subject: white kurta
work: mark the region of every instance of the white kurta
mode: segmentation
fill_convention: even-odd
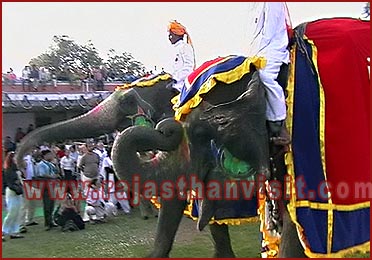
[[[250,47],[248,53],[248,57],[259,56],[264,56],[267,60],[267,64],[264,68],[259,70],[260,77],[266,88],[267,98],[267,109],[266,114],[267,120],[274,121],[284,120],[286,117],[286,109],[284,92],[276,80],[282,63],[289,64],[288,37],[286,23],[286,14],[287,10],[284,2],[262,2],[252,4],[251,13],[251,23],[255,24]]]
[[[24,160],[26,164],[26,168],[25,173],[26,171],[26,178],[24,179],[28,180],[31,180],[34,175],[34,165],[32,156],[29,154],[24,157]]]
[[[174,54],[173,71],[172,76],[176,81],[176,83],[172,86],[179,91],[181,91],[183,86],[184,86],[184,82],[188,75],[193,71],[195,64],[194,50],[193,49],[191,45],[182,40],[180,40],[174,44]]]

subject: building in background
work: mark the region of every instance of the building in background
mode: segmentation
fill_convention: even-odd
[[[13,84],[6,84],[2,83],[2,137],[10,136],[13,140],[19,127],[26,133],[30,123],[36,128],[49,124],[69,119],[85,113],[91,109],[110,95],[114,91],[116,87],[123,84],[123,82],[111,82],[105,83],[105,91],[96,91],[93,87],[88,85],[78,86],[74,86],[69,83],[58,82],[54,85],[53,83],[47,84],[45,88],[41,88],[28,90],[27,85],[24,90],[20,81]]]

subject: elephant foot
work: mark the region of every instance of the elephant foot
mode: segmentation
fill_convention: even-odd
[[[217,258],[234,258],[236,257],[234,253],[232,248],[231,243],[228,227],[228,225],[211,224],[209,226],[213,240],[214,244],[214,257]]]
[[[278,257],[281,258],[307,258],[307,257],[304,252],[304,248],[303,248],[299,239],[298,236],[297,230],[295,225],[291,220],[289,214],[287,210],[286,209],[283,213],[283,230],[281,236],[281,241],[279,249],[279,253]]]
[[[158,252],[153,252],[151,253],[147,256],[144,258],[169,258],[169,254],[161,254]]]
[[[236,258],[235,254],[232,252],[222,252],[220,253],[215,253],[213,257],[214,258]]]

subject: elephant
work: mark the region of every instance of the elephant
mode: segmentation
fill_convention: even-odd
[[[158,123],[155,129],[141,126],[132,126],[121,132],[114,142],[112,156],[115,172],[121,180],[125,180],[128,186],[133,188],[136,183],[136,192],[142,194],[149,191],[149,184],[160,188],[152,191],[151,196],[161,196],[161,207],[157,227],[154,248],[148,257],[169,257],[175,235],[183,214],[186,204],[185,191],[178,190],[180,178],[186,182],[190,190],[194,189],[190,180],[190,176],[195,176],[206,186],[212,182],[223,183],[230,178],[221,167],[217,164],[211,148],[211,141],[215,140],[217,146],[224,145],[229,151],[240,159],[249,162],[251,169],[248,174],[233,178],[237,182],[251,178],[257,182],[257,176],[269,177],[269,137],[266,126],[265,111],[266,105],[264,96],[265,92],[257,72],[252,66],[252,72],[246,75],[240,80],[227,86],[219,81],[214,89],[203,97],[203,102],[188,115],[184,124],[169,118]],[[234,217],[231,201],[218,199],[209,199],[205,195],[201,203],[197,228],[201,231],[208,223],[214,242],[214,258],[235,257],[231,243],[227,224],[210,223],[211,217],[218,216],[222,219]],[[289,233],[291,241],[289,247],[283,242],[283,255],[289,257],[304,257],[303,250],[298,240],[294,240],[296,232],[288,218],[284,218],[284,233]],[[167,155],[155,163],[141,160],[137,154],[147,151],[159,151]],[[174,195],[170,198],[162,198],[162,188],[164,183],[175,183],[167,192]],[[238,194],[241,199],[243,194]],[[222,191],[220,195],[225,196]]]
[[[69,139],[75,139],[90,138],[115,131],[124,129],[132,124],[132,119],[138,112],[138,108],[142,109],[154,122],[158,122],[164,118],[173,117],[174,113],[170,100],[175,96],[175,92],[167,88],[168,84],[171,83],[171,79],[163,81],[160,81],[152,87],[136,87],[126,90],[116,91],[97,106],[87,113],[75,118],[38,128],[31,132],[23,138],[17,149],[16,156],[17,165],[22,169],[24,155],[36,146],[46,142],[54,142],[63,141]],[[211,225],[212,234],[216,244],[216,256],[222,256],[219,251],[225,252],[230,251],[229,256],[233,254],[230,243],[230,238],[222,236],[227,228],[227,225]],[[168,211],[172,212],[175,208],[171,202],[169,206],[164,203],[162,207],[163,215]],[[185,200],[183,205],[178,205],[178,210],[183,211],[186,201]],[[165,100],[168,102],[159,102],[159,100]],[[157,230],[162,230],[161,224]],[[154,256],[159,255],[154,252]],[[225,246],[228,250],[224,250]]]
[[[253,179],[259,183],[259,176],[275,178],[283,182],[283,175],[286,171],[281,148],[269,146],[269,138],[264,117],[264,92],[254,67],[251,72],[238,82],[231,84],[233,88],[226,89],[226,85],[218,81],[215,88],[203,96],[203,102],[189,114],[183,124],[170,119],[161,120],[173,116],[172,104],[164,102],[152,102],[145,97],[145,90],[139,95],[140,90],[129,91],[131,98],[125,99],[126,93],[114,93],[107,103],[113,103],[105,108],[94,109],[82,117],[88,120],[79,127],[79,120],[64,122],[38,130],[25,139],[20,148],[17,161],[33,145],[43,140],[60,140],[96,136],[119,128],[123,129],[131,124],[129,118],[137,113],[137,106],[142,107],[158,123],[155,129],[142,126],[133,126],[125,129],[115,141],[112,155],[115,171],[119,178],[126,181],[130,187],[137,185],[145,189],[138,192],[149,192],[149,188],[166,183],[174,183],[185,177],[196,176],[205,184],[215,181],[222,182],[232,179],[240,183]],[[186,192],[177,193],[168,186],[166,191],[171,191],[178,196],[169,198],[162,196],[154,248],[149,257],[169,257],[175,235],[187,202]],[[283,225],[279,253],[279,257],[305,257],[304,251],[297,234],[296,225],[292,222],[288,212],[284,206],[285,202],[280,205],[284,208],[281,221]],[[234,257],[227,225],[209,224],[215,247],[214,257]],[[200,204],[197,228],[201,230],[210,223],[210,219],[218,215],[223,216],[226,212],[220,210],[230,206],[226,200],[209,200],[207,196]],[[228,175],[216,159],[216,152],[226,150],[237,159],[248,163],[247,167],[251,170],[244,174],[236,176]],[[152,160],[143,160],[137,153],[159,151],[160,156]],[[305,45],[301,51],[306,56],[305,61],[312,63]],[[316,76],[318,67],[311,63],[311,74]],[[164,112],[161,108],[154,109],[156,105],[166,106],[169,113]],[[269,163],[270,154],[279,155],[273,159],[274,164]],[[167,97],[163,98],[169,100],[174,95],[168,91]],[[67,131],[75,128],[80,134]],[[152,195],[159,195],[156,190]],[[305,43],[297,43],[301,47]],[[295,35],[299,34],[295,29]]]
[[[166,80],[157,82],[153,87],[135,87],[128,89],[116,91],[97,106],[87,113],[75,118],[38,128],[33,131],[24,137],[17,149],[16,158],[17,164],[22,169],[24,155],[34,147],[45,142],[56,142],[61,141],[95,137],[106,133],[110,133],[116,130],[122,130],[132,125],[133,117],[138,113],[138,109],[143,110],[153,122],[158,122],[165,118],[173,117],[174,113],[170,100],[174,97],[176,93],[167,87],[172,82],[171,78]],[[233,255],[228,234],[225,236],[227,229],[227,225],[210,225],[212,235],[216,245],[216,256],[229,256]],[[167,203],[163,203],[161,211],[163,216],[175,210],[182,212],[186,204],[186,199],[181,206],[175,201]],[[186,171],[186,166],[176,166],[172,166]],[[162,253],[153,252],[152,256],[165,255]],[[157,230],[163,230],[160,223]],[[158,238],[156,244],[161,244]],[[159,100],[163,100],[168,102],[159,102]],[[163,248],[160,246],[155,246],[155,248]],[[177,207],[173,206],[177,203]]]
[[[187,115],[186,120],[182,123],[169,119],[160,122],[155,129],[139,127],[129,127],[115,141],[113,159],[115,169],[119,177],[133,186],[133,174],[142,174],[136,180],[146,192],[149,181],[157,185],[168,182],[174,182],[183,178],[187,179],[194,174],[206,185],[213,182],[222,182],[232,178],[238,185],[249,178],[259,182],[259,177],[272,178],[282,183],[288,167],[292,172],[297,167],[291,158],[284,159],[285,149],[270,144],[265,121],[264,90],[253,68],[250,73],[237,82],[230,85],[217,81],[216,86],[203,96],[203,100]],[[369,61],[370,23],[350,18],[332,18],[302,24],[294,30],[293,58],[295,62],[288,74],[289,90],[289,113],[292,134],[292,143],[289,149],[295,149],[299,156],[295,162],[303,166],[298,170],[311,169],[307,178],[313,187],[312,192],[327,178],[336,178],[342,173],[344,178],[361,181],[369,181],[369,148],[365,141],[370,137],[368,118],[369,104],[363,97],[368,96],[369,68],[364,61]],[[328,199],[314,197],[308,192],[307,202],[292,196],[288,201],[280,200],[277,205],[282,209],[281,242],[279,246],[279,257],[294,257],[342,255],[349,249],[360,248],[364,251],[369,244],[369,203],[362,199],[351,198],[354,204],[346,210],[331,208],[338,205]],[[158,223],[154,250],[150,253],[150,257],[169,257],[173,242],[186,202],[183,195],[177,198],[163,198]],[[201,230],[208,224],[212,217],[229,213],[225,208],[229,206],[226,200],[217,200],[204,196],[199,208],[197,228]],[[215,244],[215,257],[234,257],[227,226],[211,224],[210,228]],[[247,162],[246,168],[251,169],[243,174],[232,175],[226,172],[221,161],[221,151],[232,154],[235,159]],[[153,163],[140,161],[136,153],[151,150],[160,150],[169,156],[165,159]],[[356,162],[353,167],[361,167],[359,172],[350,178],[350,173],[333,153],[335,153],[349,161],[348,157],[352,156]],[[357,69],[353,70],[354,78],[343,77],[344,84],[338,80],[341,71],[346,75],[351,72],[349,64],[344,62],[346,56],[353,61]],[[360,142],[345,142],[345,129]],[[329,218],[326,224],[320,225],[320,219],[317,214],[322,214]],[[358,131],[361,135],[354,136],[352,129],[355,123],[361,126]],[[341,213],[347,220],[330,221],[330,217],[339,217]],[[307,226],[307,232],[313,237],[307,237],[301,226],[304,222]],[[324,140],[326,126],[329,126],[328,144]],[[293,220],[295,214],[303,216],[302,223]],[[320,233],[315,229],[319,226],[328,230]],[[184,195],[174,187],[173,194]],[[359,156],[354,156],[347,152],[349,148]],[[361,41],[350,41],[347,37],[359,39]],[[361,223],[354,229],[356,220]],[[325,110],[325,98],[329,101]],[[189,153],[185,153],[185,146],[189,148]],[[337,194],[333,193],[333,200],[337,199]],[[177,161],[184,165],[174,166]],[[310,223],[305,223],[304,218],[308,218]],[[328,152],[324,149],[324,145],[328,145]],[[316,165],[320,170],[312,171]],[[190,160],[180,160],[181,156]],[[327,158],[327,171],[324,167]],[[292,203],[300,202],[298,207]],[[157,191],[154,195],[163,195]],[[261,189],[258,182],[256,189]]]
[[[86,138],[93,138],[105,134],[112,133],[117,130],[122,130],[131,125],[133,117],[137,114],[139,109],[141,110],[156,123],[162,119],[173,115],[172,105],[170,99],[177,94],[166,86],[172,81],[170,75],[165,74],[164,80],[159,80],[151,87],[136,87],[115,91],[106,99],[91,110],[80,116],[67,120],[44,126],[36,129],[25,136],[17,147],[16,160],[18,166],[22,169],[24,155],[30,151],[35,146],[40,145],[44,142],[56,142],[68,140],[76,140]]]

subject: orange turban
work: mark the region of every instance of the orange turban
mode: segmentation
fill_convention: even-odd
[[[186,34],[187,36],[187,43],[189,43],[192,47],[192,42],[190,37],[185,27],[181,24],[175,20],[172,21],[171,20],[168,26],[168,31],[169,31],[177,35],[182,36]]]

